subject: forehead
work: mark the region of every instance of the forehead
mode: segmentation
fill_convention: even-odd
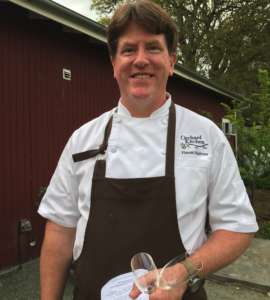
[[[118,42],[118,46],[122,46],[120,44],[129,43],[150,42],[155,40],[160,42],[161,43],[166,44],[166,42],[164,34],[156,34],[147,29],[140,26],[139,26],[133,22],[131,22],[125,30],[120,34]]]

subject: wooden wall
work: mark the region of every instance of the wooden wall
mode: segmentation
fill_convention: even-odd
[[[47,186],[54,171],[60,155],[72,132],[85,123],[117,105],[120,94],[118,87],[113,77],[113,73],[108,54],[107,47],[103,45],[90,44],[86,35],[62,32],[62,26],[49,20],[33,20],[28,18],[28,11],[8,3],[0,3],[0,147],[1,151],[0,164],[0,270],[18,264],[18,220],[27,219],[32,222],[34,235],[40,251],[43,238],[45,220],[37,214],[37,207],[34,201],[41,200],[37,197],[40,186]],[[36,256],[35,249],[30,247],[28,243],[28,234],[23,233],[21,242],[22,262]],[[63,68],[71,70],[73,80],[69,81],[63,79]]]

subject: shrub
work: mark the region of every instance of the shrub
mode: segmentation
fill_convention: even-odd
[[[268,172],[270,171],[266,172],[261,176],[257,179],[256,186],[257,188],[265,190],[269,190],[270,188],[270,172]]]
[[[265,221],[261,227],[261,229],[262,235],[264,239],[270,240],[270,221]]]
[[[47,189],[47,187],[40,187],[39,194],[38,192],[38,197],[43,197],[43,196],[45,193]],[[37,206],[41,205],[39,204],[41,203],[37,201],[35,202]]]

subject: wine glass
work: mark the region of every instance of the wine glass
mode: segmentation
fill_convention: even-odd
[[[131,262],[131,266],[134,279],[136,284],[140,291],[147,294],[151,294],[155,292],[157,288],[161,288],[165,290],[175,289],[183,285],[195,277],[203,267],[203,264],[199,254],[192,250],[190,250],[176,257],[164,266],[159,274],[158,273],[156,266],[152,258],[149,254],[145,253],[141,253],[137,254],[132,258]]]
[[[152,294],[155,292],[158,287],[159,276],[158,273],[156,266],[152,258],[149,254],[145,253],[138,253],[132,258],[131,263],[131,267],[134,279],[137,286],[141,292],[148,294]]]
[[[173,259],[163,267],[159,275],[159,287],[166,290],[178,288],[186,283],[191,279],[195,278],[199,272],[203,267],[203,263],[198,253],[192,250],[190,250],[182,254],[181,254]]]

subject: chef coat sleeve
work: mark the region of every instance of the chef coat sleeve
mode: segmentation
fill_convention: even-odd
[[[77,223],[80,217],[80,213],[78,207],[78,185],[75,175],[74,177],[72,155],[70,154],[71,150],[72,140],[72,136],[64,150],[61,156],[54,174],[52,178],[45,194],[38,209],[38,213],[45,218],[50,220],[62,226],[72,228],[77,227]]]
[[[208,192],[209,198],[209,219],[210,225],[213,231],[220,229],[244,233],[255,232],[259,229],[256,221],[256,217],[252,207],[243,182],[241,178],[235,156],[227,139],[222,132],[220,135],[220,139],[213,154],[212,162],[209,173],[209,188]]]

